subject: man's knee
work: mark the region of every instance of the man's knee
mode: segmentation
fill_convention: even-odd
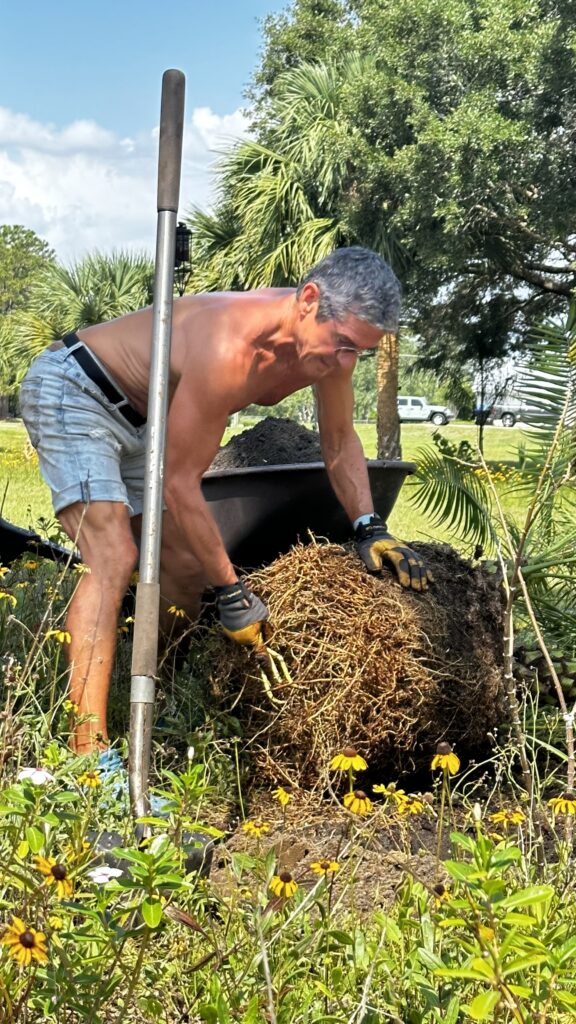
[[[124,591],[138,562],[138,548],[130,527],[130,520],[126,506],[115,502],[95,502],[90,505],[74,505],[62,511],[59,516],[62,525],[79,550],[83,562],[88,566],[92,573],[104,578],[116,588]]]

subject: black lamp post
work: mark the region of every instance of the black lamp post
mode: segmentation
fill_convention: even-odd
[[[183,295],[191,274],[190,251],[190,241],[192,232],[184,222],[178,222],[176,230],[174,274],[174,280],[179,296]]]

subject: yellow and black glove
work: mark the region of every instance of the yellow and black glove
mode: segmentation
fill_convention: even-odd
[[[256,652],[261,651],[272,630],[268,620],[268,610],[261,600],[254,594],[248,591],[242,582],[238,582],[225,586],[215,587],[217,608],[220,622],[226,635],[240,645],[253,648]]]
[[[402,586],[419,591],[427,590],[429,584],[433,579],[419,555],[402,542],[396,539],[387,531],[386,526],[377,514],[373,514],[367,523],[360,522],[355,529],[355,542],[357,551],[369,571],[374,572],[380,571],[386,563],[394,570]]]

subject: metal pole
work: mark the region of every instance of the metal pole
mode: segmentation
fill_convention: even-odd
[[[148,785],[157,667],[160,596],[160,555],[163,501],[164,464],[170,357],[176,227],[180,185],[184,110],[185,77],[180,70],[168,70],[163,74],[160,125],[157,204],[158,212],[153,310],[152,343],[147,422],[148,426],[139,582],[137,586],[131,677],[130,714],[129,782],[132,811],[136,817],[146,816],[150,809]]]

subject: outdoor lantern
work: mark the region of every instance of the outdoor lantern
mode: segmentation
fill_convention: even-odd
[[[175,285],[180,297],[184,294],[189,279],[191,274],[190,253],[190,241],[192,232],[184,222],[178,222],[176,230],[174,271]]]

